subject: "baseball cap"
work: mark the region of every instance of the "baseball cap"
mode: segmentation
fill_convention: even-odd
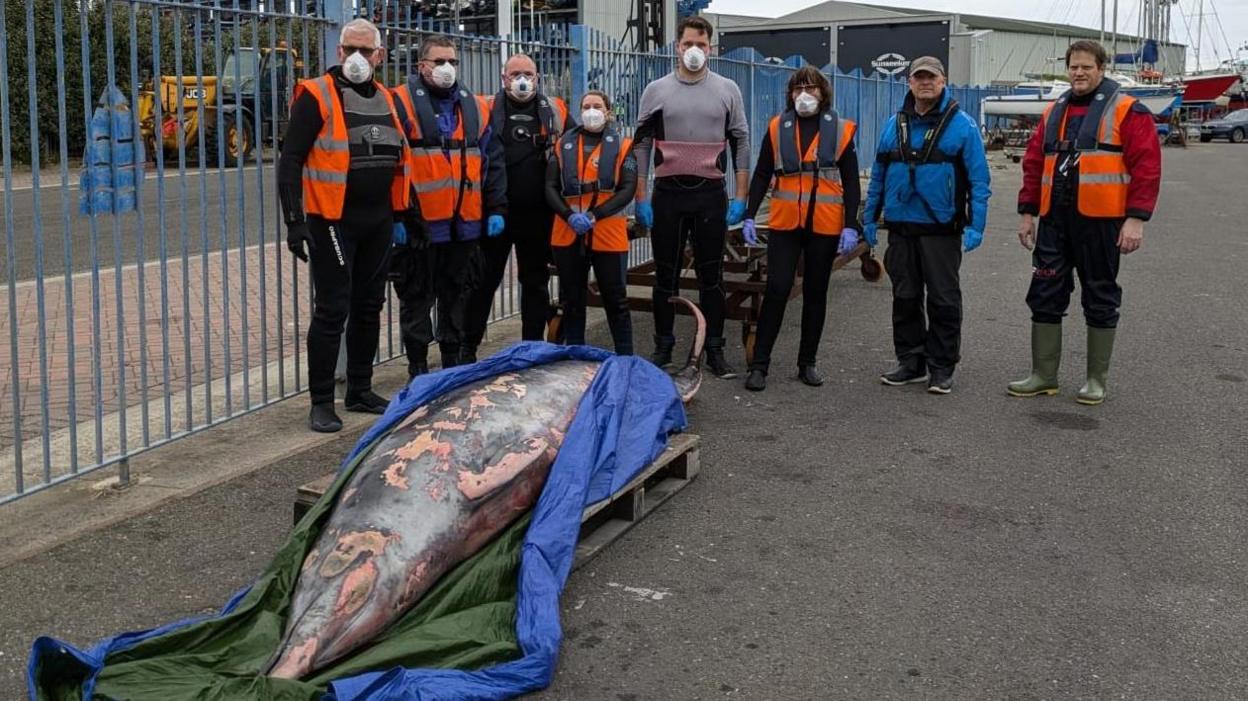
[[[932,56],[922,56],[912,61],[909,70],[909,75],[912,76],[921,71],[926,71],[941,77],[945,76],[944,66],[940,60]]]

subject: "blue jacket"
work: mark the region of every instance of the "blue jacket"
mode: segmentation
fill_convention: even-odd
[[[889,156],[898,150],[897,115],[892,116],[882,131],[868,189],[864,222],[877,222],[881,216],[888,222],[947,225],[955,218],[955,188],[957,175],[954,160],[960,161],[969,180],[971,207],[970,221],[963,224],[982,233],[986,224],[990,186],[990,176],[984,148],[978,127],[969,115],[959,110],[951,119],[935,148],[943,154],[943,158],[933,157],[932,162],[915,167],[915,188],[911,187],[909,165]],[[903,108],[910,116],[911,147],[921,149],[926,134],[937,126],[941,117],[950,106],[951,95],[946,89],[942,94],[939,109],[922,116],[914,114],[914,96],[908,93]]]

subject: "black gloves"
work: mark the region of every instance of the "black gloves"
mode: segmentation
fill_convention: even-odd
[[[308,254],[305,250],[304,245],[306,241],[308,251],[313,250],[315,246],[306,221],[288,224],[287,242],[287,246],[291,253],[304,262],[309,262]]]

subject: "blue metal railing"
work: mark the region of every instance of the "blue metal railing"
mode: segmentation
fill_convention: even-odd
[[[238,0],[115,0],[93,3],[54,1],[0,6],[0,132],[3,136],[4,201],[2,349],[5,393],[0,419],[0,504],[102,467],[118,465],[123,482],[129,457],[293,394],[301,389],[301,359],[285,352],[299,349],[308,302],[306,272],[285,260],[275,198],[277,123],[234,121],[234,110],[261,115],[262,92],[245,93],[238,79],[230,90],[217,81],[225,56],[244,43],[260,50],[302,46],[303,78],[321,70],[322,38],[343,23],[327,17],[318,2],[307,15],[291,1],[244,9]],[[112,190],[108,209],[75,210],[74,180],[92,132],[96,98],[114,88],[125,106],[95,114],[95,127],[106,124],[101,149],[111,160],[83,184],[86,201],[97,183]],[[229,159],[222,134],[233,124],[247,127],[254,149],[246,158]],[[127,175],[116,154],[146,152],[148,176],[142,177],[142,161]],[[264,95],[274,115],[285,106],[271,74]],[[120,185],[133,186],[133,203],[124,206],[118,197]]]
[[[116,466],[124,482],[130,457],[303,391],[312,290],[306,267],[286,252],[276,189],[278,147],[294,82],[325,71],[343,23],[357,14],[379,19],[388,56],[377,76],[388,85],[398,85],[415,71],[420,42],[431,33],[448,33],[460,45],[460,78],[479,94],[498,91],[505,56],[524,50],[537,60],[545,93],[565,98],[576,115],[576,99],[592,86],[611,94],[620,124],[633,125],[644,86],[673,69],[672,48],[642,54],[590,28],[552,23],[505,37],[465,35],[445,21],[423,17],[402,0],[279,0],[261,5],[233,0],[53,0],[24,4],[24,13],[0,2],[0,130],[5,183],[0,323],[0,366],[7,395],[0,403],[0,504],[107,466]],[[755,147],[764,138],[769,117],[783,109],[785,86],[800,59],[775,63],[745,48],[711,60],[711,68],[737,82],[742,91]],[[108,163],[109,209],[77,208],[73,197],[99,97],[112,89],[126,105],[108,111],[107,153],[145,153],[133,167],[133,203],[125,206],[118,192],[128,182],[115,158]],[[838,110],[858,122],[860,162],[871,163],[879,125],[899,106],[906,86],[883,78],[832,73]],[[517,275],[510,269],[496,297],[494,319],[512,316],[519,309]],[[401,354],[394,300],[389,299],[378,361]],[[953,88],[963,108],[977,115],[983,89]],[[648,240],[634,241],[633,264],[649,258]],[[246,137],[250,151],[223,136]],[[45,55],[50,34],[56,56]]]

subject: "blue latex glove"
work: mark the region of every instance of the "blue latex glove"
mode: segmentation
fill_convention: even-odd
[[[652,228],[654,217],[652,205],[648,199],[637,203],[635,211],[636,219],[638,223],[647,228]]]
[[[747,245],[752,246],[759,246],[759,241],[757,236],[755,219],[744,219],[742,231],[744,239]]]
[[[878,243],[877,234],[878,224],[874,222],[867,222],[863,228],[863,236],[865,240],[870,247],[875,247]]]
[[[402,246],[407,244],[408,241],[406,228],[402,222],[394,222],[392,232],[392,241],[394,245]]]
[[[729,204],[726,218],[728,226],[733,226],[741,222],[744,218],[746,212],[747,204],[744,200],[732,200]]]
[[[500,215],[494,214],[496,215],[490,215],[487,222],[487,236],[492,237],[496,237],[503,233],[505,226],[504,218]]]
[[[593,223],[589,216],[584,213],[578,212],[572,214],[568,219],[568,223],[578,236],[582,236],[589,232],[593,225]]]
[[[983,238],[982,232],[969,228],[965,228],[963,235],[964,252],[970,252],[979,247],[982,242]]]
[[[850,254],[858,244],[859,238],[857,231],[853,228],[845,227],[840,234],[840,240],[838,248],[838,255],[842,256]]]

